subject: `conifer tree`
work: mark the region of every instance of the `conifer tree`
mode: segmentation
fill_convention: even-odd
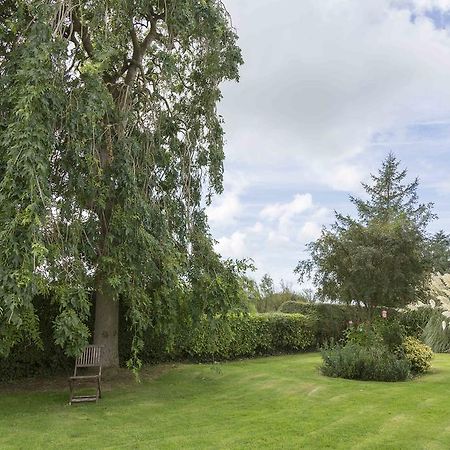
[[[337,213],[334,225],[328,229],[324,228],[321,235],[316,241],[309,244],[310,259],[298,262],[297,271],[300,283],[307,277],[312,277],[318,289],[319,296],[332,300],[363,305],[371,312],[375,306],[403,306],[412,302],[426,290],[432,268],[426,226],[433,217],[431,204],[419,204],[417,191],[418,185],[417,179],[410,183],[406,182],[407,170],[400,170],[400,164],[393,154],[389,154],[383,162],[377,176],[372,174],[372,184],[362,184],[368,196],[367,200],[350,197],[357,209],[357,218]]]

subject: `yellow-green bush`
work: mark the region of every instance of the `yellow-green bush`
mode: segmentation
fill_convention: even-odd
[[[406,358],[410,363],[412,372],[417,373],[424,373],[428,371],[431,367],[431,361],[433,353],[430,347],[424,344],[414,337],[408,336],[403,342],[402,347]]]

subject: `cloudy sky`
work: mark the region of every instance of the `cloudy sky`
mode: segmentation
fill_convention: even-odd
[[[245,61],[239,84],[224,84],[220,111],[225,120],[226,140],[225,191],[208,210],[213,237],[218,241],[216,249],[225,257],[251,257],[258,269],[253,275],[256,280],[268,272],[278,283],[282,278],[297,288],[293,271],[298,260],[305,256],[305,244],[317,237],[322,226],[333,222],[333,211],[353,212],[347,196],[361,193],[360,182],[376,171],[388,152],[393,151],[408,169],[411,177],[420,176],[420,200],[434,202],[439,219],[432,226],[431,231],[443,229],[450,233],[450,6],[449,0],[232,0],[224,0],[239,35]]]

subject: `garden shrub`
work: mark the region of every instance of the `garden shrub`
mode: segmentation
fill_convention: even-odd
[[[383,345],[383,339],[380,333],[377,332],[372,323],[365,322],[360,324],[356,325],[349,326],[345,332],[345,336],[342,341],[346,344],[353,344],[364,347],[376,346]]]
[[[388,350],[386,346],[382,345],[373,345],[369,347],[354,343],[349,343],[344,346],[337,344],[331,347],[323,348],[322,353],[323,363],[321,367],[321,372],[327,376],[351,379],[373,381],[402,381],[407,379],[410,373],[410,363],[405,359],[399,358]]]
[[[398,350],[401,346],[406,336],[406,331],[404,326],[395,318],[391,319],[378,319],[373,322],[373,328],[375,333],[381,337],[382,341],[389,351],[394,352]]]
[[[427,372],[430,367],[432,353],[431,349],[412,336],[406,336],[406,327],[396,318],[389,319],[377,319],[372,322],[367,322],[349,327],[345,333],[345,338],[338,344],[331,346],[325,346],[322,352],[323,363],[322,368],[322,373],[329,376],[363,380],[394,381],[405,380],[409,375]]]
[[[402,345],[405,357],[409,362],[413,373],[419,374],[427,372],[431,367],[431,361],[433,353],[430,347],[424,344],[417,339],[411,336],[407,336]]]

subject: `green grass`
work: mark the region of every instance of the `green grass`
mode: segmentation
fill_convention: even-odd
[[[181,365],[150,368],[144,374],[142,383],[126,382],[114,383],[98,404],[67,405],[67,389],[57,387],[30,392],[29,388],[3,387],[0,391],[0,449],[104,449],[203,449],[253,448],[286,449],[450,449],[450,355],[437,355],[433,362],[433,373],[413,381],[396,383],[362,382],[322,377],[317,371],[321,359],[317,353],[290,356],[266,358],[215,365]]]

